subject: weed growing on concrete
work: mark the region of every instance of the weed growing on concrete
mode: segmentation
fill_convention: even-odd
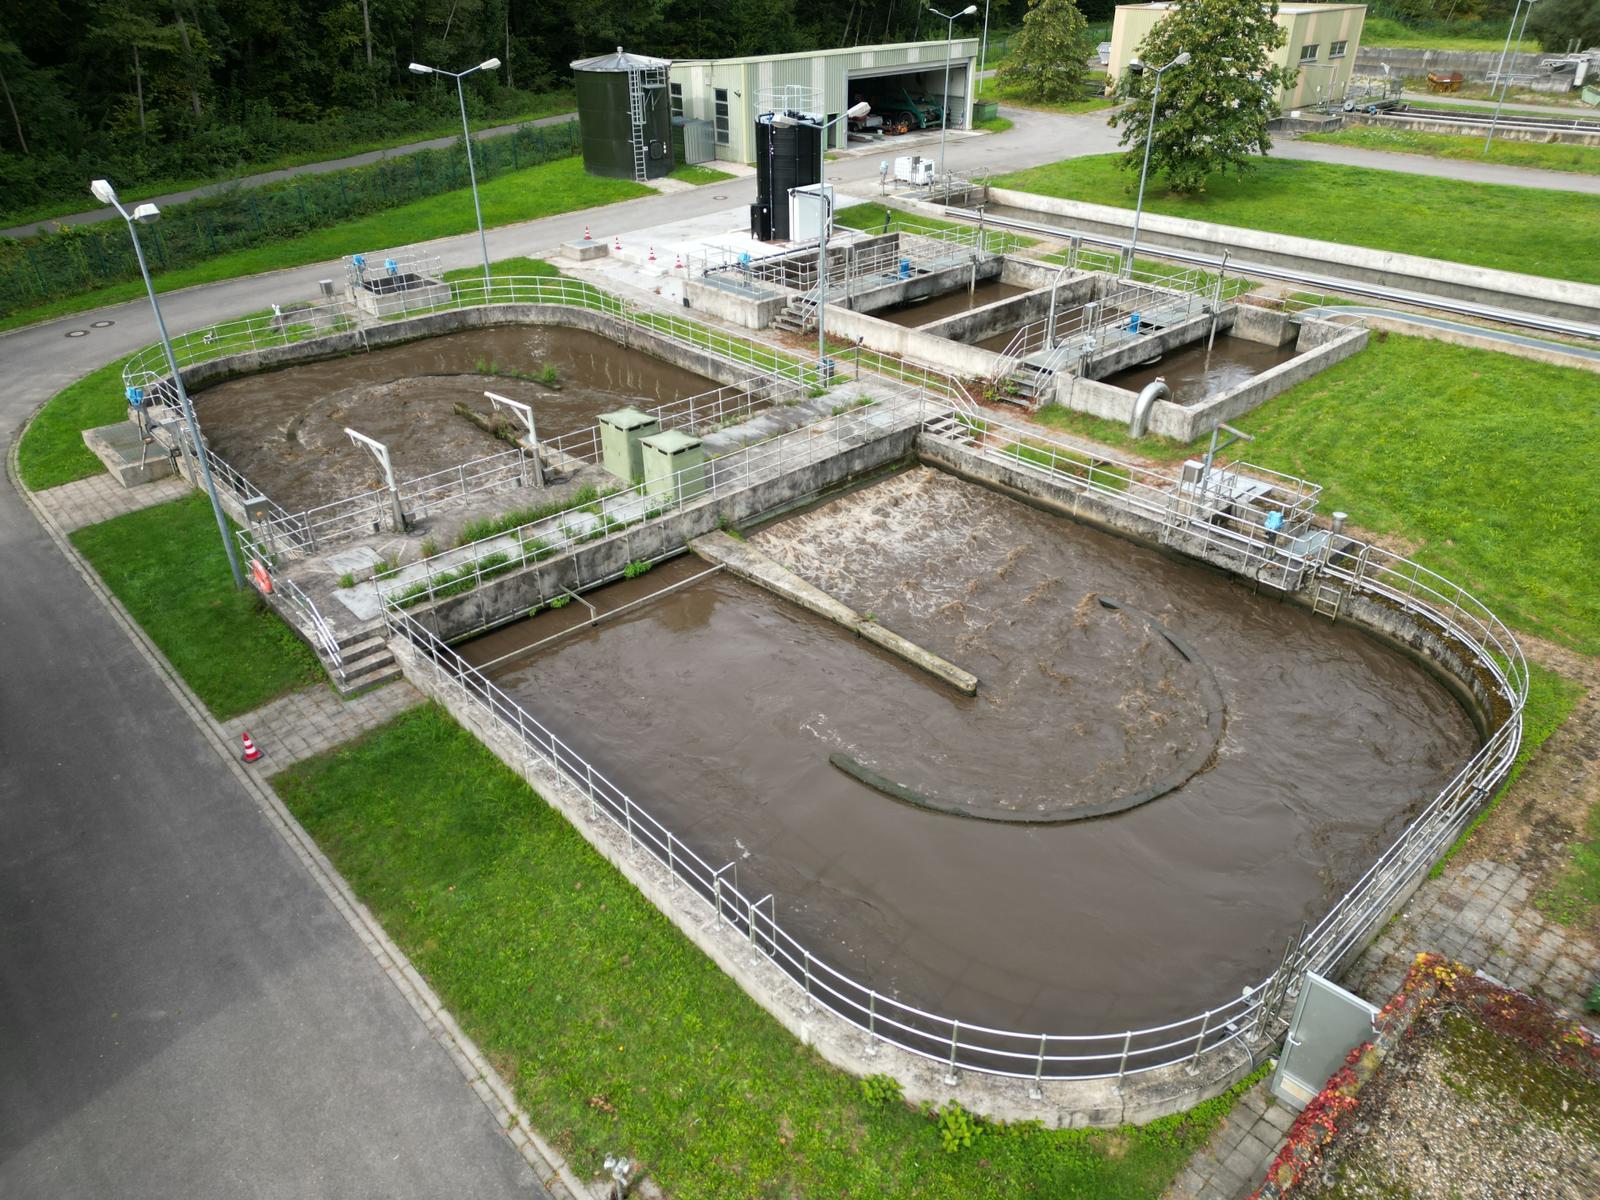
[[[571,602],[571,597],[567,595],[563,594],[551,598],[547,604],[552,610],[561,609]]]
[[[342,589],[348,589],[355,587],[355,579],[353,574],[349,572],[345,572],[338,578],[338,586]]]
[[[901,1083],[892,1076],[885,1074],[874,1074],[860,1080],[861,1093],[866,1102],[873,1107],[885,1107],[903,1102],[903,1089]]]
[[[635,560],[629,562],[625,567],[623,573],[625,578],[632,579],[648,572],[654,566],[652,562],[645,560]]]
[[[937,1123],[943,1148],[949,1154],[971,1146],[980,1129],[976,1119],[956,1101],[949,1101],[937,1114]]]

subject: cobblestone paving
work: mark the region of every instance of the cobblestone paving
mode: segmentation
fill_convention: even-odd
[[[269,774],[352,739],[380,725],[401,712],[422,702],[422,696],[406,681],[397,681],[348,700],[341,700],[328,686],[318,685],[297,691],[222,724],[222,728],[237,745],[246,730],[265,756],[258,765]]]
[[[110,474],[102,473],[91,477],[33,493],[34,498],[63,532],[69,532],[131,512],[181,498],[191,491],[187,481],[177,476],[125,489]]]
[[[1579,1014],[1600,960],[1600,947],[1548,920],[1530,903],[1531,883],[1514,865],[1477,861],[1451,865],[1439,879],[1426,881],[1400,916],[1365,951],[1341,982],[1379,1007],[1392,996],[1418,953],[1429,951],[1445,954],[1511,987],[1539,996]],[[1244,1096],[1204,1149],[1196,1153],[1180,1177],[1164,1192],[1164,1200],[1240,1200],[1258,1187],[1296,1113],[1272,1102],[1264,1081]]]

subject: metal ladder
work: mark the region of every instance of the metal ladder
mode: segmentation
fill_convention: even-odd
[[[635,181],[643,183],[647,180],[646,112],[645,93],[647,88],[664,88],[666,84],[666,73],[663,68],[651,67],[640,70],[629,71],[629,111],[631,127],[631,138]]]
[[[1312,609],[1315,614],[1327,616],[1332,621],[1336,621],[1340,613],[1345,593],[1343,589],[1333,584],[1316,580],[1312,596]]]

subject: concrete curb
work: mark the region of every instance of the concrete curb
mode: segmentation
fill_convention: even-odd
[[[432,1038],[443,1047],[519,1155],[557,1200],[588,1200],[593,1194],[558,1152],[532,1127],[527,1114],[518,1107],[511,1089],[463,1031],[437,996],[266,781],[243,769],[224,730],[20,480],[18,469],[18,446],[35,419],[30,416],[12,440],[6,456],[7,477],[48,536],[125,633],[245,790],[254,796],[264,817],[297,857],[415,1013]]]

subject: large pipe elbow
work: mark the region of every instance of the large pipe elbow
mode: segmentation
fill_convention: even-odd
[[[1142,389],[1135,402],[1128,432],[1130,437],[1137,438],[1142,437],[1147,432],[1150,412],[1155,402],[1159,400],[1170,400],[1173,395],[1163,376],[1158,377]]]

